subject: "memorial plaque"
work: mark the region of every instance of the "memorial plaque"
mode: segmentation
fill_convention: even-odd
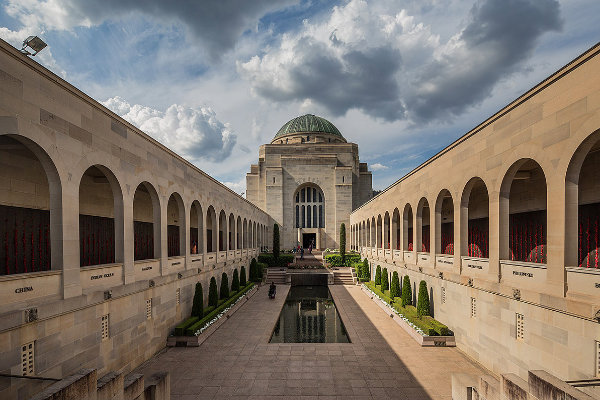
[[[416,264],[415,259],[414,253],[411,251],[404,251],[404,261],[409,264]]]
[[[54,295],[59,296],[61,292],[61,271],[46,271],[33,273],[14,275],[7,275],[0,277],[0,301],[3,305],[41,297],[50,296]]]
[[[447,269],[446,270],[450,269],[454,267],[454,259],[453,255],[436,255],[436,267],[439,267]]]
[[[134,272],[136,280],[141,280],[150,279],[156,276],[160,275],[160,260],[141,260],[134,263]]]
[[[122,282],[122,265],[118,264],[113,264],[115,265],[81,268],[80,272],[80,276],[82,289],[85,289],[93,287],[108,287],[120,285]]]
[[[417,253],[417,264],[420,265],[431,265],[431,257],[430,253]]]
[[[575,293],[600,297],[600,270],[593,268],[571,267],[566,268],[567,273],[568,293]]]
[[[545,284],[547,275],[547,269],[545,264],[531,263],[501,260],[500,262],[502,278],[502,282],[509,282],[518,286],[524,286],[531,285],[536,286]]]
[[[400,250],[393,250],[393,259],[395,260],[399,260],[399,261],[403,260],[403,252]]]
[[[486,276],[489,272],[489,259],[485,258],[469,257],[462,257],[461,260],[462,269],[462,273],[467,276]]]
[[[168,259],[168,266],[167,273],[171,273],[185,269],[185,265],[186,257],[184,256],[180,256],[176,257],[172,257]]]

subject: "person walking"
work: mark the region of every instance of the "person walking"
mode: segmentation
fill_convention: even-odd
[[[301,256],[300,259],[303,260],[304,254],[304,248],[302,247],[300,248],[300,252]]]

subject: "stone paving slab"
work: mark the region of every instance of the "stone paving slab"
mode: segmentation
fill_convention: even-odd
[[[166,370],[171,373],[171,399],[176,400],[209,399],[401,399],[438,399],[451,400],[451,373],[459,372],[481,375],[491,373],[472,361],[456,348],[422,348],[357,286],[333,285],[330,289],[352,343],[341,344],[269,344],[268,341],[290,287],[279,285],[276,300],[268,300],[266,286],[262,289],[198,348],[171,348],[150,360],[135,371],[147,375]]]

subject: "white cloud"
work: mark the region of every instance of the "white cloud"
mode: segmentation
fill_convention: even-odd
[[[373,171],[385,170],[389,168],[389,167],[384,165],[380,163],[375,163],[370,165],[370,169]]]
[[[221,161],[230,155],[237,138],[232,132],[228,124],[218,120],[214,111],[208,107],[191,108],[175,104],[171,105],[164,112],[141,105],[132,105],[117,96],[101,103],[148,134],[175,152],[192,161],[203,159],[214,161]]]
[[[225,181],[223,182],[222,183],[231,189],[238,194],[245,198],[246,193],[246,179],[244,176],[244,178],[236,182]]]

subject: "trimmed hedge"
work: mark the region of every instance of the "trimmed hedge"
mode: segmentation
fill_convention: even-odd
[[[399,276],[397,271],[394,271],[392,275],[392,279],[390,289],[390,297],[394,298],[399,297],[400,297],[401,293],[399,280]]]
[[[216,307],[218,304],[218,296],[216,280],[214,277],[211,277],[209,288],[209,290],[208,305],[211,306]]]
[[[195,291],[193,299],[193,303],[192,307],[191,316],[201,318],[203,317],[203,291],[201,283],[197,282],[195,286]]]
[[[295,254],[282,254],[281,252],[277,260],[271,253],[261,253],[258,257],[258,262],[266,264],[269,267],[274,268],[281,267],[285,267],[289,264],[293,263],[295,259]]]
[[[258,282],[261,282],[263,278],[265,269],[268,267],[267,264],[261,262],[257,262],[256,264],[257,272],[257,276]]]
[[[345,262],[342,262],[342,255],[334,253],[332,254],[328,254],[324,256],[324,260],[332,267],[336,267],[351,266],[353,263],[360,262],[360,254],[354,253],[349,253],[345,255]]]
[[[254,283],[250,282],[244,288],[228,299],[224,301],[217,307],[211,310],[212,311],[205,310],[205,317],[194,323],[188,326],[185,330],[185,334],[188,336],[194,336],[195,332],[203,327],[221,312],[230,305],[234,303],[236,300],[242,296],[254,286]]]
[[[242,266],[240,270],[240,287],[242,287],[246,286],[247,281],[246,280],[246,271],[245,266]]]
[[[402,291],[401,296],[402,301],[401,302],[403,307],[410,305],[412,305],[412,293],[410,279],[408,275],[405,275],[403,281]]]
[[[190,317],[175,327],[174,335],[177,336],[184,336],[185,334],[186,329],[191,326],[199,320],[199,318],[197,317]]]
[[[452,335],[452,333],[447,326],[429,316],[419,317],[417,310],[414,306],[409,305],[405,307],[401,307],[401,298],[395,297],[392,299],[390,296],[390,291],[383,292],[380,286],[376,285],[372,282],[368,282],[364,284],[381,298],[385,302],[396,310],[400,314],[407,318],[412,323],[423,331],[427,336],[445,336]]]
[[[240,287],[240,282],[237,268],[235,269],[234,269],[232,281],[231,290],[232,292],[236,292],[239,291]]]
[[[382,291],[390,289],[389,288],[389,281],[388,272],[387,268],[383,268],[382,273],[381,279],[381,283]]]
[[[382,278],[381,273],[381,269],[380,265],[377,265],[376,269],[375,278],[375,285],[381,285],[381,280]]]
[[[226,299],[230,297],[229,288],[228,277],[227,273],[223,272],[222,275],[221,284],[219,294],[219,298],[222,299]]]
[[[430,316],[430,306],[429,297],[427,289],[427,285],[425,281],[421,280],[420,282],[418,295],[417,310],[419,316]]]
[[[370,273],[368,260],[369,259],[365,258],[362,263],[362,273],[361,277],[367,281],[370,281]]]
[[[273,234],[273,255],[275,260],[279,259],[280,255],[280,237],[279,226],[276,222],[274,225]]]
[[[341,223],[340,228],[340,239],[339,256],[340,254],[342,264],[346,264],[346,230],[345,223]]]

